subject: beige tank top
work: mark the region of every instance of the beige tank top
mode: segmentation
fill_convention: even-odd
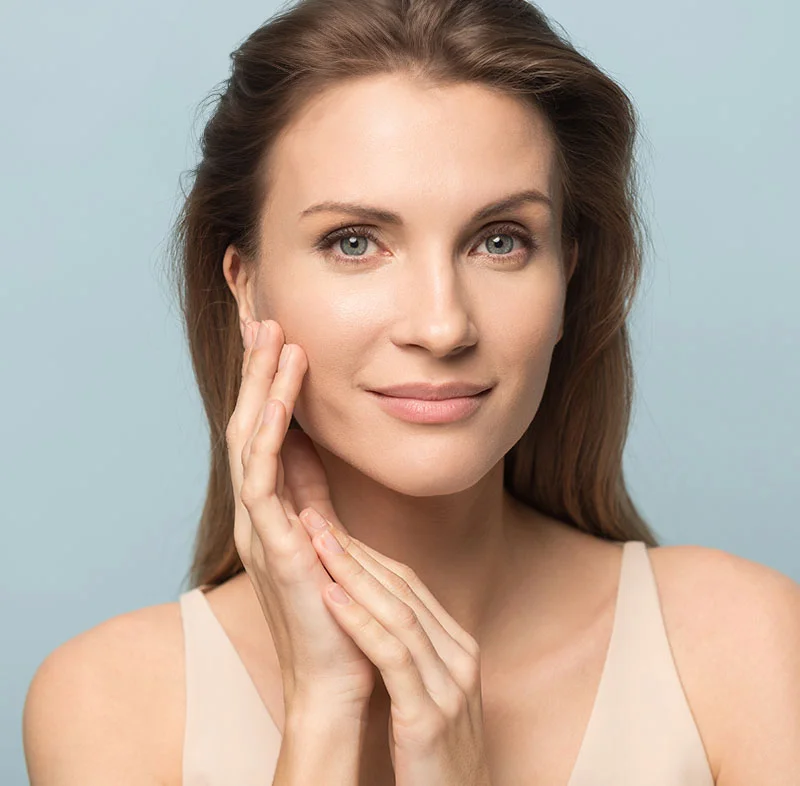
[[[591,715],[567,786],[715,786],[710,766],[673,660],[662,617],[658,593],[645,543],[631,540],[624,544],[612,633]],[[260,697],[241,659],[203,594],[204,585],[179,595],[186,655],[186,719],[183,756],[183,786],[264,786],[272,783],[281,744],[281,733]]]

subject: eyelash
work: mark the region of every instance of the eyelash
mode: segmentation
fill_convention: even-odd
[[[332,251],[332,247],[339,239],[354,237],[365,237],[375,243],[379,242],[377,235],[370,227],[362,226],[347,226],[336,230],[325,236],[315,244],[315,250],[328,255]],[[505,224],[493,227],[490,231],[486,231],[479,239],[479,244],[497,235],[508,235],[520,240],[529,253],[533,253],[539,249],[539,245],[532,235],[515,224]],[[366,257],[364,256],[349,257],[341,255],[334,255],[342,265],[360,265]],[[516,257],[515,253],[508,254],[490,255],[502,258]]]

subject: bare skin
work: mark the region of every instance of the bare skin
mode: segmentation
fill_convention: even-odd
[[[427,92],[414,84],[389,79],[359,81],[322,96],[307,108],[278,147],[269,209],[263,217],[264,253],[253,273],[230,246],[222,264],[242,320],[274,319],[309,358],[309,373],[295,407],[295,417],[318,448],[337,514],[355,538],[411,568],[481,648],[485,740],[494,786],[566,784],[586,730],[611,634],[622,546],[592,537],[512,502],[502,488],[502,459],[535,415],[546,383],[553,349],[563,334],[563,305],[577,250],[561,248],[557,199],[552,212],[540,201],[506,209],[489,221],[468,221],[477,209],[525,187],[555,198],[552,142],[542,118],[509,98],[468,85]],[[797,590],[761,566],[708,549],[678,546],[650,549],[669,645],[715,777],[727,786],[755,783],[755,774],[790,769],[798,748],[786,731],[797,730],[795,652]],[[108,772],[128,761],[168,786],[181,784],[185,705],[184,643],[178,603],[131,611],[77,637],[51,661],[33,703],[28,740],[62,758],[97,759],[97,749],[82,742],[102,732]],[[234,645],[279,730],[284,722],[282,686],[270,631],[246,573],[206,593],[208,602]],[[366,389],[411,381],[439,382],[453,379],[490,382],[496,387],[468,428],[429,429],[395,420],[377,409]],[[373,698],[361,776],[363,786],[392,784],[386,733],[387,695],[378,688]],[[336,258],[318,253],[315,241],[336,227],[366,224],[378,235],[356,267],[342,267],[343,239],[333,244]],[[318,212],[308,221],[298,218],[307,206],[330,198],[369,202],[403,216],[401,225]],[[506,262],[489,253],[487,237],[509,239],[508,229],[493,229],[498,221],[527,228],[538,239],[537,251]],[[71,676],[88,677],[92,694],[72,738],[57,746],[74,713]]]
[[[314,444],[326,474],[334,510],[351,535],[381,553],[411,568],[446,610],[481,645],[491,647],[485,625],[496,616],[495,592],[506,580],[515,516],[502,489],[503,458],[534,418],[547,381],[552,353],[562,335],[566,287],[574,269],[576,247],[562,249],[553,142],[542,117],[517,101],[476,86],[430,87],[395,76],[359,80],[332,88],[305,107],[274,146],[269,199],[262,216],[263,249],[255,267],[246,265],[232,245],[221,262],[242,323],[270,319],[281,325],[287,345],[299,345],[309,360],[293,415]],[[368,390],[405,382],[439,383],[453,380],[484,383],[493,389],[474,416],[459,423],[428,425],[407,423],[384,413]],[[301,216],[310,207],[329,200],[356,200],[397,212],[404,219],[402,227],[336,210]],[[469,218],[486,205],[532,188],[552,202],[527,201],[475,222]],[[347,236],[363,238],[358,254],[346,253],[348,238],[339,238],[325,253],[317,249],[318,239],[343,226],[368,227],[379,240],[368,239],[360,228]],[[536,250],[511,233],[518,229],[535,238]],[[492,237],[503,240],[503,249],[488,246]],[[527,568],[541,575],[538,559]]]
[[[797,772],[796,674],[800,588],[791,579],[766,566],[715,549],[681,544],[648,549],[665,628],[675,666],[709,761],[714,782],[726,786],[754,783],[794,783],[791,773]],[[518,541],[529,559],[548,554],[549,565],[541,579],[549,582],[550,605],[536,613],[527,600],[533,572],[520,574],[520,592],[507,596],[505,651],[495,648],[483,662],[484,732],[493,786],[567,784],[594,703],[611,632],[622,548],[531,513],[538,537]],[[141,608],[112,618],[62,644],[42,664],[28,693],[24,726],[26,750],[33,783],[46,784],[57,766],[68,783],[106,782],[109,773],[127,772],[131,783],[180,786],[186,711],[183,629],[178,602]],[[209,591],[206,597],[279,729],[283,723],[282,688],[269,631],[245,574]],[[371,727],[362,759],[362,786],[391,784],[386,761],[386,728],[382,718]],[[382,707],[376,697],[375,718]]]
[[[621,559],[621,545],[604,541],[529,511],[527,530],[519,529],[520,568],[533,553],[550,555],[550,563],[540,575],[526,569],[514,573],[518,590],[507,596],[500,628],[505,630],[503,645],[482,655],[485,737],[495,786],[518,784],[567,784],[591,713],[611,633]],[[699,627],[707,627],[700,605],[686,603],[692,588],[690,564],[702,560],[682,546],[649,549],[670,642],[677,667],[716,778],[720,760],[719,717],[724,710],[715,694],[711,671],[720,654],[706,635],[704,647]],[[259,694],[280,731],[284,722],[281,676],[269,633],[247,575],[242,573],[222,585],[206,591],[208,602],[234,645]],[[153,767],[167,786],[180,785],[185,717],[185,703],[181,622],[176,602],[139,611],[150,615],[154,634],[171,641],[172,657],[162,663],[160,715],[161,733],[153,736],[151,723],[142,749],[152,749],[154,739],[160,740]],[[394,783],[386,736],[388,696],[377,689],[370,707],[370,721],[362,757],[361,786],[390,786]],[[548,583],[552,603],[546,613],[537,615],[526,601],[539,582]]]
[[[341,85],[309,104],[275,145],[269,204],[262,218],[264,246],[256,269],[244,265],[235,246],[228,247],[222,266],[242,321],[274,319],[282,326],[287,344],[299,344],[308,358],[309,372],[295,406],[295,417],[314,442],[328,477],[334,508],[352,535],[388,557],[410,566],[454,618],[480,644],[487,748],[499,782],[566,783],[589,717],[610,636],[621,548],[543,518],[512,500],[502,487],[502,459],[535,415],[547,379],[552,352],[563,334],[563,307],[578,248],[562,248],[552,138],[542,116],[514,100],[473,85],[430,88],[398,77],[379,77]],[[427,428],[403,423],[379,411],[365,390],[400,382],[455,379],[493,383],[492,395],[468,427]],[[245,575],[206,596],[230,634],[279,728],[284,720],[278,667],[263,616]],[[370,728],[361,771],[364,784],[393,783],[385,727],[390,700],[380,685],[370,706]],[[333,199],[366,202],[400,214],[400,226],[336,211],[301,215],[311,205]],[[473,224],[466,219],[484,205],[525,189],[536,189],[551,202],[528,202]],[[516,239],[511,253],[490,254],[484,230],[494,228],[507,239],[508,224],[525,228],[537,239],[533,252]],[[359,253],[345,256],[345,240],[366,237],[355,228],[323,254],[314,248],[317,240],[340,226],[366,227],[376,234]]]

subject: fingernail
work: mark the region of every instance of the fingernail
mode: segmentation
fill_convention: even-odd
[[[279,370],[284,368],[287,364],[289,360],[292,350],[290,345],[285,344],[281,352],[278,366]]]
[[[273,418],[277,411],[277,404],[272,401],[268,401],[264,407],[262,418],[262,424],[266,424]]]
[[[312,530],[322,530],[327,526],[327,522],[314,508],[307,510],[304,517],[309,526]]]
[[[340,585],[334,583],[328,591],[329,596],[335,603],[345,605],[351,602],[350,598]]]
[[[330,531],[326,531],[321,538],[322,544],[326,550],[333,554],[340,554],[344,553],[344,550],[337,540]]]

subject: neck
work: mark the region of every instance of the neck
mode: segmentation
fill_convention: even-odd
[[[475,485],[462,491],[442,496],[415,497],[400,493],[370,478],[318,445],[317,449],[328,477],[332,503],[340,520],[351,535],[387,557],[409,566],[454,619],[481,644],[490,622],[496,619],[507,592],[515,583],[512,567],[516,564],[522,526],[531,524],[533,511],[516,501],[503,487],[503,464],[502,460]]]

